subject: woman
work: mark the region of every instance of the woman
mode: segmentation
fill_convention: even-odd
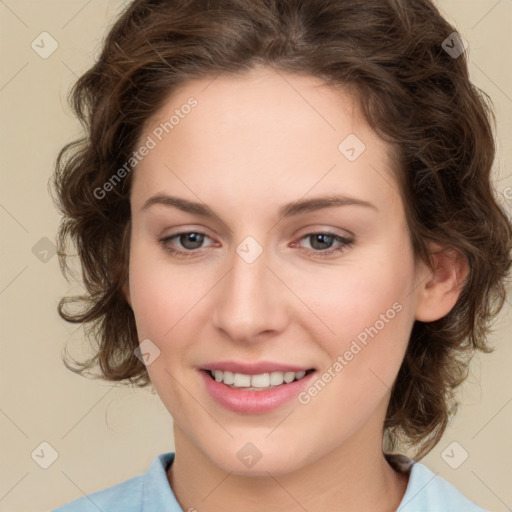
[[[92,325],[100,347],[93,358],[73,370],[83,372],[98,364],[103,379],[153,386],[174,420],[175,451],[159,455],[146,473],[58,508],[59,512],[90,510],[246,511],[261,510],[483,511],[454,487],[417,461],[436,445],[455,409],[452,391],[464,380],[469,358],[475,350],[488,351],[485,328],[501,308],[510,260],[511,224],[495,200],[489,178],[494,155],[490,108],[469,80],[463,42],[430,1],[281,0],[141,1],[131,3],[111,28],[97,63],[79,79],[72,94],[76,113],[88,129],[86,139],[61,150],[54,181],[63,218],[60,230],[61,262],[65,270],[64,245],[69,237],[76,245],[89,295],[80,313],[65,313],[66,298],[58,309],[65,320]],[[415,449],[413,459],[393,452],[406,444]]]

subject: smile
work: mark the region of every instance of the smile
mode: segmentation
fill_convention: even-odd
[[[220,382],[232,388],[243,388],[246,390],[260,391],[266,389],[271,389],[284,383],[288,384],[294,381],[302,379],[308,372],[315,371],[312,369],[305,371],[293,372],[289,371],[285,372],[277,371],[252,375],[240,373],[234,373],[230,371],[214,370],[209,371],[210,375],[215,381]]]
[[[297,402],[293,400],[311,383],[317,373],[314,369],[287,372],[275,371],[252,375],[227,371],[202,369],[198,371],[203,381],[207,396],[223,408],[237,413],[248,414],[263,414],[279,408],[290,402]]]

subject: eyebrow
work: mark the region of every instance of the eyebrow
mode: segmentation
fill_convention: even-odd
[[[303,199],[285,204],[279,209],[279,218],[286,218],[326,208],[350,205],[361,206],[373,209],[378,213],[378,208],[373,204],[367,201],[342,195],[330,195],[307,199]],[[217,214],[209,207],[205,204],[161,193],[157,193],[146,200],[141,209],[145,210],[153,205],[157,204],[169,207],[174,207],[184,212],[201,216],[208,218],[219,218]]]

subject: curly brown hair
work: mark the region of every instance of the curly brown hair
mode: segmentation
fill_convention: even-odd
[[[461,44],[453,28],[429,0],[137,0],[126,7],[110,29],[97,62],[77,80],[70,92],[70,104],[86,130],[85,136],[63,147],[57,158],[53,184],[62,218],[57,237],[59,260],[64,276],[69,274],[67,242],[73,242],[80,260],[86,295],[61,298],[58,308],[59,315],[68,322],[83,324],[88,338],[96,343],[94,356],[74,367],[64,360],[68,369],[81,374],[99,364],[102,379],[146,386],[151,382],[145,366],[133,353],[139,345],[134,316],[122,290],[128,278],[130,223],[129,191],[133,173],[127,172],[121,185],[102,195],[95,193],[129,160],[148,121],[177,87],[196,78],[213,77],[219,73],[242,75],[259,63],[284,72],[299,73],[321,78],[326,84],[355,92],[366,121],[396,152],[396,171],[416,260],[432,265],[427,248],[429,239],[462,253],[470,268],[456,305],[444,318],[428,323],[415,321],[404,360],[393,387],[383,429],[391,450],[403,443],[416,448],[415,459],[420,459],[438,443],[456,406],[454,391],[467,376],[469,362],[475,351],[492,352],[487,340],[491,323],[505,301],[505,282],[509,270],[512,227],[506,212],[498,205],[490,180],[495,148],[493,133],[495,122],[491,99],[469,81],[466,51],[458,55],[448,52],[442,41]],[[79,303],[78,312],[65,312],[65,305]]]

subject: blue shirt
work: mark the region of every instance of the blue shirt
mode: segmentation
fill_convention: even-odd
[[[174,459],[174,451],[158,455],[153,461],[147,472],[140,474],[114,486],[86,495],[53,510],[52,512],[129,512],[184,512],[177,501],[167,479],[166,471]],[[412,463],[410,476],[407,488],[402,500],[396,512],[488,512],[468,499],[450,483],[441,477],[436,475],[420,462]]]

